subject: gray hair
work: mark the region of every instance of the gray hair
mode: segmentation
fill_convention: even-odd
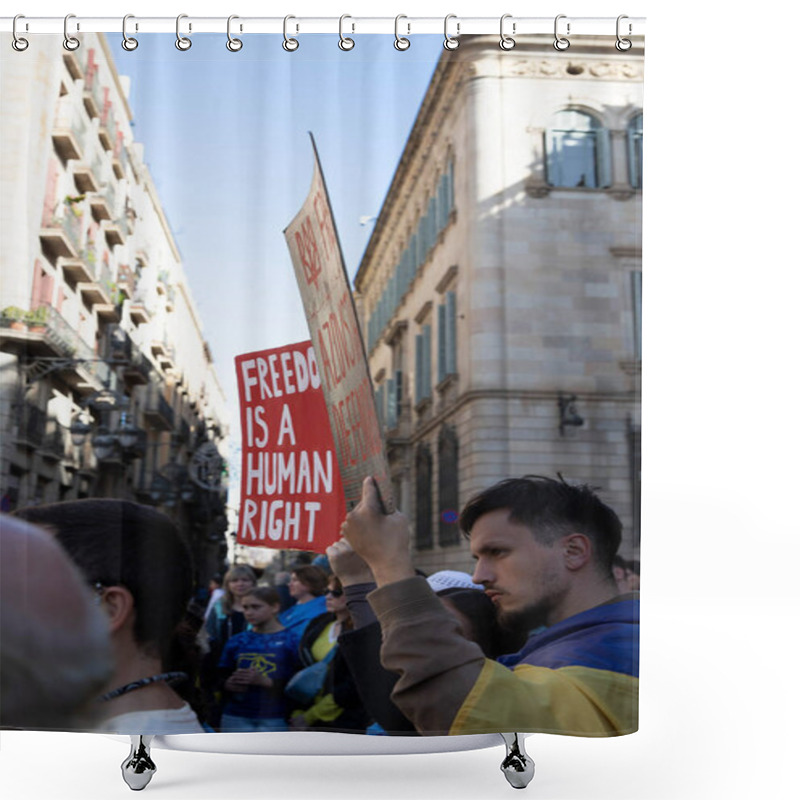
[[[79,571],[52,537],[26,522],[2,515],[0,519],[0,566],[2,570],[0,616],[0,724],[6,727],[45,730],[88,730],[95,727],[95,719],[100,709],[96,699],[113,674],[108,620],[96,604]]]

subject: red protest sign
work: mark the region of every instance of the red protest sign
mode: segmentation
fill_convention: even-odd
[[[241,498],[237,542],[249,546],[305,550],[321,553],[339,538],[339,530],[346,513],[344,495],[318,367],[312,342],[305,342],[237,356],[235,360],[241,412],[242,442]]]
[[[376,479],[385,510],[390,513],[394,507],[390,482],[368,365],[326,189],[315,148],[314,175],[309,193],[301,209],[284,232],[294,269],[315,351],[319,358],[320,375],[337,454],[347,507],[353,506],[360,499],[363,479],[369,475]]]

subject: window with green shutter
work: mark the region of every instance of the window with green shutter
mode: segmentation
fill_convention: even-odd
[[[643,159],[642,140],[643,132],[642,128],[643,124],[643,116],[640,112],[630,120],[627,131],[628,147],[629,174],[631,186],[638,189],[642,189],[642,171]]]
[[[445,300],[438,307],[437,311],[438,315],[437,320],[438,336],[437,345],[437,382],[442,382],[447,376],[457,373],[456,350],[456,296],[455,291],[448,291],[445,296]]]
[[[421,333],[415,337],[415,400],[417,404],[430,397],[431,391],[431,324],[422,325]]]

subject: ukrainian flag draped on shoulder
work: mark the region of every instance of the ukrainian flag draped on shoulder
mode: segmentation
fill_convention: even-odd
[[[461,707],[450,730],[451,734],[484,733],[488,731],[529,731],[588,736],[623,735],[638,730],[638,682],[639,602],[637,596],[626,596],[616,601],[598,606],[573,616],[531,637],[520,652],[496,661],[487,660],[477,681]]]

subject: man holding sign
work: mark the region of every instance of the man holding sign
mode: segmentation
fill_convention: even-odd
[[[458,521],[476,561],[473,581],[481,584],[497,608],[500,621],[510,628],[524,631],[529,639],[518,653],[492,660],[462,634],[457,621],[449,614],[423,578],[415,575],[409,552],[408,522],[402,514],[383,515],[373,480],[364,481],[362,500],[341,526],[345,539],[328,549],[333,570],[352,559],[351,547],[371,569],[378,587],[368,598],[384,633],[380,659],[386,668],[401,674],[391,698],[421,733],[433,735],[532,731],[591,736],[630,734],[638,729],[638,594],[620,595],[612,574],[613,557],[620,543],[621,524],[616,514],[588,488],[540,477],[504,480],[468,501]]]

